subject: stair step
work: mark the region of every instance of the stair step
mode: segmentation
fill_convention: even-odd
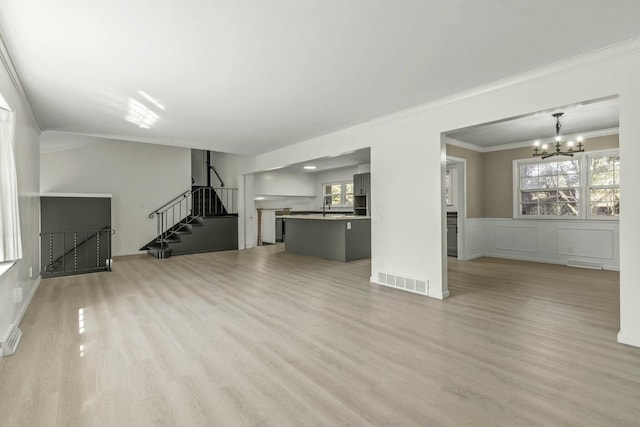
[[[201,226],[203,225],[203,221],[202,217],[198,216],[193,216],[191,220],[189,221],[189,225],[194,226]]]
[[[174,233],[179,235],[186,234],[192,234],[191,227],[188,223],[187,225],[183,225],[183,226],[174,231]]]
[[[154,248],[150,246],[148,250],[147,251],[148,254],[155,257],[155,258],[162,259],[168,258],[170,257],[172,252],[171,249],[166,246],[162,249],[158,247]]]

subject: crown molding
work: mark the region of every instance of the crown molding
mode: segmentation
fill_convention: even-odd
[[[368,122],[373,126],[423,113],[438,108],[487,93],[516,85],[551,75],[584,68],[588,66],[640,53],[640,37],[632,39],[595,50],[525,72],[517,74],[444,97],[416,106],[401,110]]]
[[[2,31],[0,29],[0,61],[7,73],[11,82],[18,94],[33,122],[40,133],[42,132],[42,128],[37,118],[34,113],[30,102],[27,96],[10,54],[5,43]],[[10,108],[15,110],[15,106],[9,106]]]
[[[478,145],[463,141],[451,138],[452,137],[446,137],[446,141],[445,142],[446,144],[473,151],[482,153],[486,151],[486,147],[482,147]]]
[[[562,135],[563,140],[576,139],[579,135],[586,139],[617,134],[619,133],[619,127],[611,128],[578,133]],[[490,152],[527,147],[533,147],[534,140],[526,140],[528,141],[523,141],[499,145],[487,147],[480,147],[483,152]],[[549,143],[554,143],[554,137],[549,138],[541,138],[541,140],[546,139],[553,141]]]
[[[534,140],[521,141],[512,143],[497,145],[486,147],[481,146],[471,143],[447,137],[446,143],[451,145],[470,150],[482,153],[492,152],[527,147],[533,147]],[[604,136],[619,134],[619,127],[611,128],[573,134],[562,135],[564,139],[572,139],[581,136],[586,139]]]

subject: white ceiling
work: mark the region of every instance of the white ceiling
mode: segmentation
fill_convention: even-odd
[[[337,155],[307,161],[278,168],[279,171],[294,172],[314,173],[347,167],[370,163],[370,148],[365,148],[350,152],[337,154]],[[304,169],[304,166],[314,166],[317,168],[310,170]]]
[[[92,0],[0,0],[0,28],[42,129],[246,154],[257,154],[369,120],[408,107],[640,36],[640,1],[636,0],[357,0],[337,1],[315,0]],[[148,128],[141,128],[125,120],[131,98],[159,118]],[[138,92],[142,90],[164,106],[164,111]]]
[[[457,140],[473,144],[480,147],[498,147],[501,145],[526,142],[555,137],[555,131],[556,119],[551,115],[560,112],[564,113],[561,118],[561,135],[573,135],[606,129],[613,129],[619,127],[619,100],[617,97],[598,101],[578,104],[539,112],[521,117],[506,119],[499,122],[483,124],[449,132],[447,136]]]

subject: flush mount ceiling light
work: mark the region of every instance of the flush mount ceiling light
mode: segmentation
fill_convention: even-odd
[[[317,168],[316,166],[312,165],[308,165],[304,166],[304,169],[307,170],[313,170]]]
[[[560,134],[561,125],[560,118],[564,113],[560,112],[551,115],[556,119],[555,131],[556,130],[555,144],[554,145],[555,151],[547,152],[548,144],[543,144],[540,148],[540,141],[536,141],[534,144],[533,156],[536,157],[540,156],[544,159],[554,156],[572,156],[577,152],[584,152],[583,139],[580,135],[577,138],[577,148],[574,140],[569,140],[567,143],[567,151],[562,151],[562,138]]]

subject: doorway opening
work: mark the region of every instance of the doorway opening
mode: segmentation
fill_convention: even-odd
[[[446,274],[447,263],[456,257],[458,261],[468,261],[484,257],[618,271],[620,258],[618,220],[620,209],[619,177],[620,161],[618,146],[619,100],[617,95],[446,132],[441,135],[446,161],[442,166],[443,268]],[[562,113],[561,149],[556,150],[555,143],[558,113]],[[569,146],[569,140],[576,140],[579,135],[582,139],[584,151]],[[450,235],[453,228],[452,212],[456,213],[458,235],[456,240]],[[537,153],[547,150],[548,156],[534,155],[536,140],[539,144]],[[455,189],[460,189],[460,201],[456,200]],[[462,183],[454,183],[457,177]]]

